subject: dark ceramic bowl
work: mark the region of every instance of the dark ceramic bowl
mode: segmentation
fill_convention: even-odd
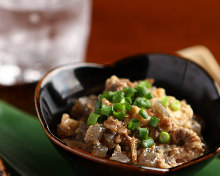
[[[162,175],[179,173],[185,175],[189,173],[192,175],[202,168],[216,156],[220,151],[220,101],[219,94],[212,79],[201,67],[190,61],[177,56],[162,54],[148,54],[144,55],[140,55],[123,59],[110,66],[87,63],[77,63],[59,67],[47,73],[45,77],[38,83],[35,94],[35,101],[39,119],[46,134],[58,150],[70,163],[76,172],[80,175],[126,175],[153,175],[160,174]],[[62,113],[69,112],[76,99],[82,96],[89,95],[93,93],[97,94],[103,91],[105,80],[112,75],[116,75],[123,78],[128,78],[132,81],[148,78],[155,78],[155,85],[166,89],[168,95],[173,95],[179,99],[186,99],[188,103],[192,105],[194,112],[203,118],[204,123],[202,133],[208,146],[207,152],[202,156],[179,166],[168,169],[163,169],[140,166],[136,166],[117,162],[94,156],[91,154],[76,148],[67,145],[56,136],[56,127],[60,120]]]

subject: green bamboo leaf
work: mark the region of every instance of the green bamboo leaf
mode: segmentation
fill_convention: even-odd
[[[23,176],[42,176],[51,175],[55,176],[66,175],[76,176],[77,174],[71,169],[69,165],[59,154],[55,149],[47,138],[43,131],[38,119],[15,108],[1,101],[0,102],[0,154],[3,159],[16,171]]]

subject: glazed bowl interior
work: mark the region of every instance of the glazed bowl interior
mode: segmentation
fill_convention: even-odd
[[[178,99],[185,99],[192,106],[194,113],[198,115],[203,119],[202,127],[202,132],[204,139],[208,147],[206,154],[213,152],[215,153],[219,146],[220,142],[220,101],[219,94],[212,79],[201,67],[190,61],[179,57],[166,54],[149,54],[145,55],[139,55],[121,60],[110,66],[106,66],[95,64],[83,63],[73,64],[57,68],[48,73],[37,86],[35,99],[38,113],[41,122],[47,133],[53,136],[58,142],[63,143],[60,139],[56,137],[56,126],[60,121],[62,113],[66,112],[70,112],[71,108],[78,97],[101,93],[104,88],[105,80],[112,75],[116,75],[123,78],[128,78],[132,81],[137,80],[141,80],[147,78],[155,78],[155,86],[165,88],[167,94],[175,96]]]

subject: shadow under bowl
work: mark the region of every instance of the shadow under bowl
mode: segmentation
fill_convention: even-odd
[[[123,59],[110,66],[106,66],[97,64],[85,63],[75,63],[68,65],[59,67],[47,73],[44,77],[38,84],[35,93],[35,104],[39,119],[46,134],[58,150],[69,162],[75,171],[80,175],[126,175],[124,174],[133,175],[169,175],[179,173],[184,175],[189,173],[192,175],[197,172],[211,161],[220,151],[220,100],[218,91],[212,78],[198,65],[186,59],[177,56],[166,54],[144,54]],[[207,144],[208,148],[205,154],[193,160],[176,167],[165,169],[131,165],[117,162],[98,157],[74,147],[69,146],[57,137],[56,132],[56,128],[61,119],[63,113],[69,112],[75,101],[82,96],[87,96],[91,94],[97,94],[102,92],[104,88],[105,80],[112,75],[116,75],[123,78],[128,78],[132,81],[137,80],[141,80],[147,78],[155,78],[155,86],[165,88],[168,95],[172,95],[179,99],[186,99],[188,103],[192,106],[194,113],[202,117],[204,122],[202,130],[202,134]]]

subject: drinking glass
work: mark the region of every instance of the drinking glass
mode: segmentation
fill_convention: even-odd
[[[0,29],[0,84],[5,85],[10,85],[20,83],[32,82],[40,79],[45,72],[49,69],[58,65],[65,64],[72,62],[83,61],[84,59],[90,27],[91,7],[91,0],[0,0],[0,22],[1,20]]]

